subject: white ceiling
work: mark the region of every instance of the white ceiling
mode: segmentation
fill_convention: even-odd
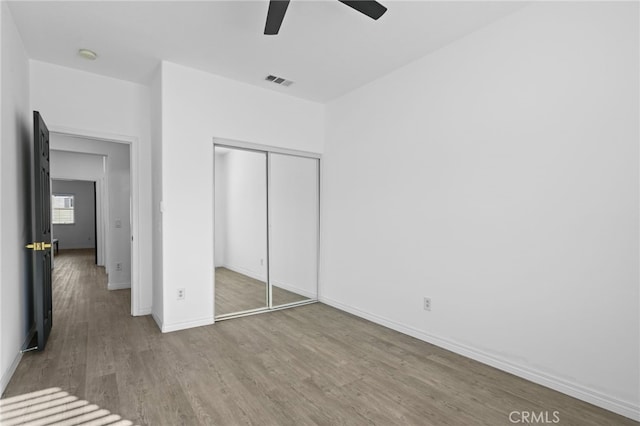
[[[278,36],[264,36],[263,32],[269,1],[141,1],[10,1],[9,5],[30,58],[135,82],[146,83],[160,61],[165,60],[310,100],[325,102],[390,72],[523,7],[524,2],[446,1],[413,1],[379,0],[388,7],[387,13],[376,22],[335,0],[292,0]],[[263,80],[268,73],[295,81],[288,89]],[[92,62],[77,56],[78,48],[88,48],[98,52],[99,58]]]

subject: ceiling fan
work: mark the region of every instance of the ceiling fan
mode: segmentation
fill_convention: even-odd
[[[274,35],[278,34],[280,27],[289,4],[290,0],[270,0],[264,34],[267,35]],[[379,19],[387,10],[386,7],[374,0],[337,0],[342,3],[375,20]]]

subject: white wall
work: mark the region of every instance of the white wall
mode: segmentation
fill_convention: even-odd
[[[117,140],[126,139],[132,143],[132,155],[136,173],[132,174],[133,199],[136,204],[133,214],[134,257],[139,267],[134,269],[134,287],[132,291],[134,300],[133,315],[151,314],[152,296],[152,252],[143,248],[152,246],[152,238],[152,209],[150,119],[150,87],[32,60],[30,64],[31,102],[34,109],[41,112],[50,129]]]
[[[164,332],[213,322],[213,290],[214,268],[213,241],[213,137],[223,138],[316,152],[322,151],[324,135],[324,109],[322,105],[291,97],[170,63],[162,62],[162,146],[163,258],[164,320],[161,326]],[[186,288],[185,300],[176,300],[177,288]],[[198,191],[184,189],[197,187]]]
[[[3,153],[1,141],[4,140],[3,121],[4,118],[2,101],[4,90],[3,70],[5,62],[1,53],[4,50],[1,42],[5,37],[3,36],[5,24],[4,10],[5,10],[4,4],[0,4],[0,178],[2,175],[2,161]],[[3,316],[0,312],[0,396],[1,396],[11,376],[18,361],[12,367],[8,362],[5,366],[4,355],[4,345],[2,341],[4,334],[2,327]],[[4,285],[2,265],[2,256],[3,252],[0,246],[0,308],[4,307],[2,294]],[[1,205],[0,206],[0,241],[3,233],[2,221],[3,217]],[[1,182],[0,183],[0,201],[3,194]],[[9,345],[9,353],[14,350]],[[14,359],[19,360],[19,355]],[[6,358],[11,359],[10,356]]]
[[[267,199],[266,154],[242,150],[229,150],[223,155],[216,153],[215,210],[215,230],[223,235],[220,242],[216,233],[216,249],[221,249],[221,258],[215,253],[217,259],[216,266],[221,266],[264,282],[267,282]],[[224,164],[219,171],[220,162]]]
[[[152,204],[152,214],[151,218],[152,226],[152,295],[153,301],[152,314],[157,324],[162,324],[164,316],[163,305],[163,282],[162,213],[161,209],[162,193],[162,130],[163,126],[162,117],[162,68],[158,67],[153,76],[150,86],[151,140]]]
[[[330,103],[327,107],[327,136],[323,164],[323,250],[321,296],[326,302],[623,414],[638,417],[639,386],[638,163],[638,3],[536,3],[459,41]],[[432,312],[422,310],[425,296],[432,298]]]
[[[77,249],[92,248],[96,247],[96,231],[94,182],[84,181],[52,180],[52,194],[70,195],[74,196],[74,224],[54,224],[52,233],[53,237],[59,240],[59,249]]]
[[[51,149],[67,152],[52,157],[53,177],[58,178],[73,178],[74,173],[80,173],[83,169],[82,162],[87,160],[86,167],[94,164],[90,157],[101,156],[106,158],[105,167],[96,168],[96,173],[104,169],[105,187],[107,194],[107,213],[105,218],[107,247],[105,267],[108,275],[108,289],[130,288],[132,275],[131,254],[131,234],[132,220],[130,212],[131,193],[130,186],[130,160],[128,144],[108,142],[51,133],[50,138]],[[61,168],[54,162],[62,160]],[[120,271],[116,266],[119,262],[122,266]],[[77,154],[84,153],[89,155]]]
[[[105,160],[105,156],[98,153],[92,153],[68,151],[63,151],[53,148],[50,152],[51,161],[50,164],[51,168],[50,172],[53,179],[83,180],[98,181],[104,178],[106,173]],[[72,143],[76,141],[73,145],[66,144],[62,145],[67,149],[74,149],[74,144],[76,149],[86,149],[82,138],[66,138],[64,136],[53,134],[54,144],[67,140]]]
[[[102,155],[80,153],[65,151],[56,151],[55,149],[50,151],[50,174],[53,179],[66,179],[96,182],[96,194],[97,198],[96,202],[97,236],[97,257],[99,266],[105,266],[107,258],[106,247],[107,246],[106,237],[107,231],[105,222],[108,215],[107,209],[108,205],[106,170],[106,157]],[[53,238],[57,237],[54,229]]]
[[[31,281],[31,253],[24,248],[31,238],[31,199],[32,128],[33,122],[29,102],[29,63],[20,37],[6,3],[0,2],[0,40],[1,46],[0,89],[1,93],[0,110],[1,121],[0,162],[0,193],[1,197],[0,220],[0,234],[2,238],[0,246],[0,258],[2,262],[0,273],[0,392],[3,392],[21,357],[20,352],[25,342],[33,319]]]

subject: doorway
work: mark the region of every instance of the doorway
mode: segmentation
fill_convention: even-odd
[[[96,225],[90,232],[94,233],[97,244],[97,265],[104,266],[107,277],[107,286],[108,290],[133,289],[135,283],[135,269],[133,243],[132,239],[134,230],[133,215],[136,206],[132,202],[132,157],[130,144],[89,137],[67,134],[51,131],[51,174],[53,181],[95,181]],[[69,246],[70,238],[66,241],[53,235],[59,240],[58,244],[62,250]],[[134,295],[132,290],[131,300],[132,314],[134,313]],[[59,225],[78,230],[79,225]],[[82,238],[92,238],[88,234]]]
[[[53,254],[54,260],[61,250],[77,250],[90,251],[96,264],[98,263],[97,216],[96,181],[52,179],[51,187],[52,195],[51,207],[52,213],[52,230]]]

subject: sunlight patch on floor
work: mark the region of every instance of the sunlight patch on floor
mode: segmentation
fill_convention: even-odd
[[[53,387],[0,400],[0,425],[5,426],[15,426],[19,425],[30,426],[58,425],[63,426],[79,425],[86,426],[133,426],[132,422],[97,406],[70,394],[57,387]]]

